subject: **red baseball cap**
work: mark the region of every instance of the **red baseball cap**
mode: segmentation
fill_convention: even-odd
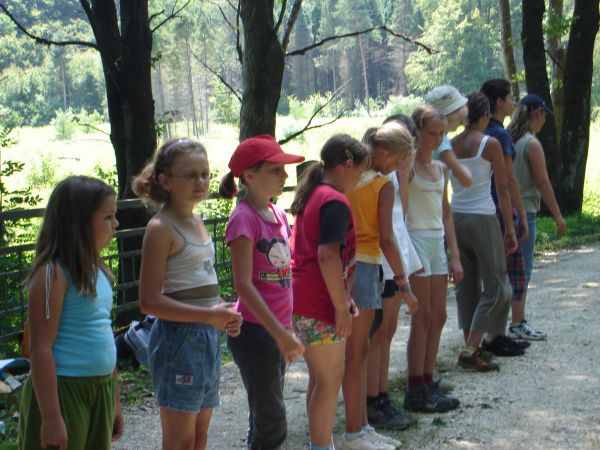
[[[252,167],[261,162],[266,161],[276,163],[290,164],[303,162],[305,158],[302,156],[284,153],[280,146],[271,135],[265,135],[256,136],[246,139],[239,144],[231,157],[228,166],[235,177],[240,177],[244,171]]]

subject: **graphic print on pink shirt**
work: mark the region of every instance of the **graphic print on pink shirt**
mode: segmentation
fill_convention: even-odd
[[[259,279],[263,281],[279,282],[281,287],[291,287],[291,271],[290,267],[291,259],[291,252],[286,240],[280,237],[275,237],[269,241],[266,239],[261,239],[256,246],[257,251],[265,254],[268,262],[275,268],[275,272],[269,272],[259,271]]]

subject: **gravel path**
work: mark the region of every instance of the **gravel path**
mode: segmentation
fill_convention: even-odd
[[[393,435],[404,443],[404,448],[419,449],[477,449],[481,448],[600,449],[600,286],[600,246],[596,245],[575,250],[544,254],[537,259],[528,299],[528,320],[549,334],[548,341],[534,342],[524,357],[500,359],[501,371],[485,374],[473,373],[457,368],[456,361],[462,338],[456,324],[456,309],[453,290],[448,297],[448,320],[443,332],[437,367],[444,379],[454,385],[453,394],[461,400],[461,408],[446,414],[418,415],[418,427]],[[215,410],[209,433],[209,449],[242,449],[247,420],[245,393],[236,366],[231,364],[223,369],[221,388],[222,405]],[[151,399],[146,404],[125,408],[125,436],[113,446],[113,450],[159,449],[161,436],[158,411]],[[286,397],[289,427],[285,449],[305,449],[308,441],[304,397],[307,375],[304,361],[292,364],[287,374]],[[410,319],[402,313],[394,343],[390,377],[401,381],[393,384],[399,386],[406,375],[406,343]],[[343,410],[340,402],[337,429],[343,429]]]

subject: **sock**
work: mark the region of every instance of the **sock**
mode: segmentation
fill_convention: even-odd
[[[331,447],[328,445],[323,447],[319,446],[317,446],[311,443],[310,446],[310,450],[331,450]]]
[[[425,385],[426,384],[431,384],[433,380],[433,374],[431,373],[425,373],[423,376]]]
[[[478,348],[470,347],[465,347],[465,348],[464,352],[465,351],[470,354],[474,353],[477,349]]]
[[[376,404],[379,398],[376,395],[375,397],[367,396],[367,405],[369,405]]]
[[[417,376],[409,376],[408,379],[408,388],[411,389],[416,389],[425,384],[424,378],[422,374]]]
[[[352,441],[358,439],[363,433],[363,429],[360,430],[356,432],[345,432],[345,436],[347,441]]]

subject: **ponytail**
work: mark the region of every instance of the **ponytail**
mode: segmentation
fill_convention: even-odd
[[[291,213],[296,216],[302,214],[308,200],[316,187],[322,183],[324,176],[324,166],[319,162],[315,162],[308,168],[308,172],[304,175],[296,190],[294,201],[292,203],[290,209]]]
[[[230,171],[222,178],[219,187],[219,193],[223,198],[230,199],[234,198],[238,192],[238,190],[233,173]]]
[[[511,136],[513,142],[517,142],[526,132],[530,130],[529,115],[528,109],[526,105],[519,104],[514,110],[509,125],[507,126],[507,130]]]

